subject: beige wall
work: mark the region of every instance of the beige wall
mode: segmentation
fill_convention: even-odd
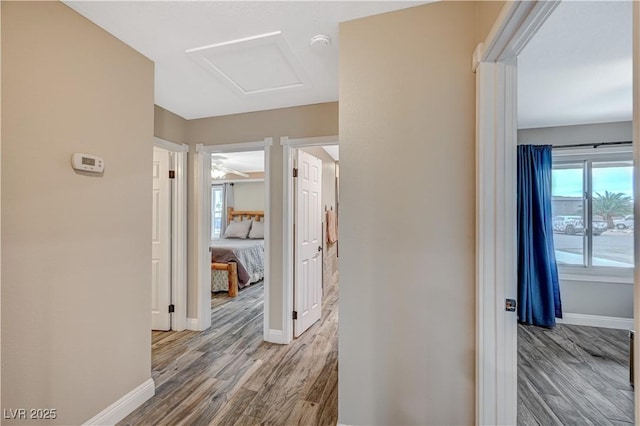
[[[265,206],[265,187],[264,182],[236,182],[234,185],[234,210],[254,210],[263,211]]]
[[[283,248],[282,243],[283,169],[283,150],[280,144],[280,137],[285,136],[295,138],[338,135],[338,104],[335,102],[272,110],[192,120],[188,121],[188,142],[191,146],[189,157],[189,203],[188,232],[189,240],[188,317],[194,317],[198,314],[196,301],[197,287],[195,280],[196,265],[194,253],[197,253],[196,239],[195,212],[193,201],[195,145],[199,143],[209,145],[259,141],[267,137],[273,137],[270,166],[271,191],[270,211],[265,213],[270,215],[271,239],[269,246],[271,251],[270,272],[271,270],[270,299],[271,303],[270,320],[272,328],[276,330],[282,330],[281,306],[282,294],[282,262]]]
[[[340,294],[339,373],[339,422],[345,424],[474,424],[475,352],[475,77],[469,64],[478,40],[478,4],[467,2],[439,2],[400,11],[340,24],[340,282]],[[400,186],[382,171],[392,168],[406,171],[412,175]]]
[[[477,3],[477,41],[480,42],[485,40],[499,14],[507,2],[505,1],[480,0]]]
[[[181,144],[187,142],[187,120],[159,106],[155,105],[154,108],[154,136],[172,142]]]
[[[150,378],[151,180],[153,121],[153,63],[59,2],[2,2],[2,274],[2,408],[57,408],[58,418],[50,424],[81,424]],[[73,152],[86,152],[102,156],[106,162],[104,176],[92,176],[75,173],[69,163]]]

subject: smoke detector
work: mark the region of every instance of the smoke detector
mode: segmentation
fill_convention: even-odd
[[[331,40],[329,36],[320,34],[313,36],[310,40],[310,45],[311,47],[319,50],[327,47],[331,44]]]

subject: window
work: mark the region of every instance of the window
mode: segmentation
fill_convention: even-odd
[[[630,152],[615,152],[595,153],[593,149],[570,152],[566,150],[554,150],[554,161],[552,175],[552,203],[554,239],[556,258],[561,270],[573,267],[607,270],[629,270],[634,267],[633,250],[634,231],[633,214],[633,164]]]
[[[212,185],[212,195],[211,193],[212,210],[211,219],[212,217],[211,232],[211,239],[215,239],[220,238],[221,234],[222,215],[224,206],[223,197],[223,185]]]

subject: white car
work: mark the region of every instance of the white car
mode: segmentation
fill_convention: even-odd
[[[617,229],[621,229],[634,228],[634,215],[628,215],[621,219],[616,219],[614,220],[614,224]]]
[[[553,219],[552,224],[554,232],[561,232],[569,235],[584,234],[584,224],[582,216],[555,216]],[[594,220],[592,224],[592,232],[594,236],[600,235],[607,230],[607,225],[606,221]]]

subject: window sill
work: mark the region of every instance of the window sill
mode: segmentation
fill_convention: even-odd
[[[559,271],[559,280],[562,281],[589,282],[593,282],[617,284],[632,285],[634,284],[633,272],[626,274],[614,274],[592,273],[587,271],[577,272]]]

